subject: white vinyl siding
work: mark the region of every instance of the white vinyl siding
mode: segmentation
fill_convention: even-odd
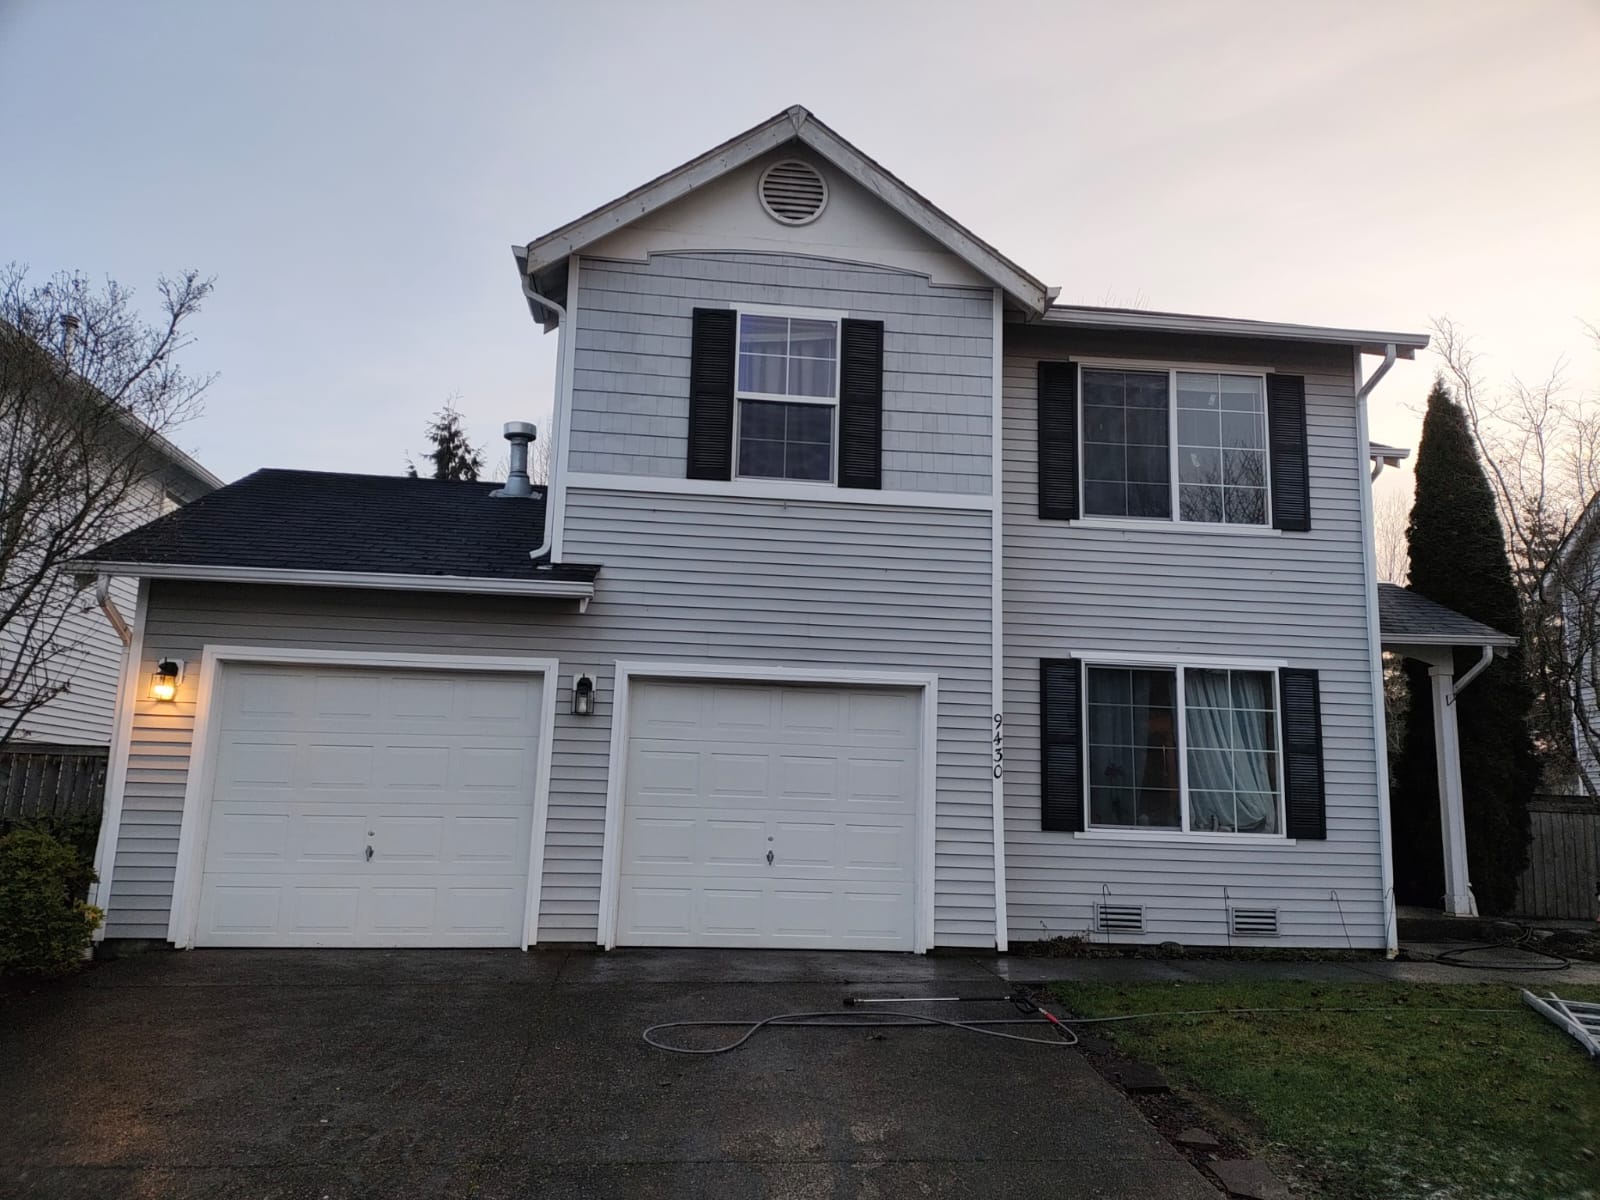
[[[994,941],[989,678],[989,513],[611,492],[573,491],[568,498],[568,560],[605,563],[589,612],[522,598],[460,597],[158,582],[152,585],[144,655],[169,654],[199,662],[204,643],[554,657],[561,659],[540,919],[542,942],[593,942],[597,937],[614,665],[618,659],[932,671],[939,675],[934,901],[935,946],[985,947]],[[110,937],[165,938],[193,718],[192,690],[171,705],[138,702],[107,930]],[[589,718],[571,714],[570,678],[580,670],[596,677],[596,708]]]
[[[812,310],[884,322],[882,489],[987,496],[991,489],[993,289],[931,285],[923,275],[797,255],[699,251],[656,254],[642,263],[583,257],[579,270],[569,462],[572,472],[684,479],[687,454],[692,309],[727,306]]]
[[[1282,944],[1345,946],[1381,947],[1384,943],[1381,855],[1360,498],[1366,479],[1366,447],[1360,446],[1349,350],[1289,345],[1030,330],[1010,325],[1004,367],[1004,603],[1006,702],[1006,854],[1010,937],[1018,941],[1085,931],[1099,902],[1144,906],[1144,940],[1226,944],[1228,904],[1277,908]],[[1320,671],[1328,839],[1295,841],[1258,835],[1097,831],[1076,835],[1040,830],[1038,668],[1040,658],[1082,657],[1091,662],[1096,651],[1168,662],[1265,658]],[[1175,362],[1247,365],[1305,375],[1313,529],[1303,534],[1165,522],[1105,524],[1040,520],[1037,514],[1036,381],[1038,360],[1147,362],[1158,371]]]

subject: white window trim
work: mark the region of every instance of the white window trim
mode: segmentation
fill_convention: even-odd
[[[535,766],[529,864],[522,941],[523,948],[536,943],[547,823],[559,662],[554,658],[324,650],[285,647],[206,644],[203,648],[180,826],[179,841],[167,937],[179,949],[194,948],[214,780],[216,704],[220,694],[220,672],[225,664],[238,663],[456,671],[525,673],[541,675],[541,707],[538,730],[539,742]],[[139,707],[137,690],[128,708]]]
[[[1076,366],[1078,480],[1080,521],[1085,524],[1137,529],[1168,528],[1220,530],[1253,535],[1282,533],[1273,528],[1270,433],[1267,409],[1267,377],[1275,372],[1272,368],[1164,360],[1158,362],[1116,359],[1088,358],[1074,361]],[[1181,518],[1179,491],[1177,373],[1237,374],[1262,380],[1265,494],[1264,520],[1260,524],[1199,521]],[[1164,518],[1088,514],[1085,497],[1087,478],[1084,469],[1084,371],[1093,369],[1168,374],[1169,516]]]
[[[732,430],[732,454],[733,476],[735,480],[783,483],[813,488],[831,488],[837,486],[840,431],[838,414],[842,384],[842,322],[849,314],[828,311],[755,305],[731,304],[735,316],[734,407]],[[742,353],[740,335],[742,317],[747,314],[791,319],[832,321],[835,329],[834,380],[833,396],[829,397],[800,396],[741,390],[738,386],[739,365]],[[826,480],[782,479],[763,475],[746,475],[740,468],[740,428],[742,416],[742,402],[747,401],[801,404],[830,408],[833,414],[830,422],[829,475]]]
[[[692,663],[620,659],[615,663],[602,854],[598,944],[607,951],[615,948],[620,907],[622,811],[625,797],[631,683],[638,680],[719,680],[738,682],[876,687],[920,690],[921,708],[916,830],[917,862],[914,882],[913,953],[924,953],[934,945],[935,822],[936,818],[939,675],[935,673],[761,665]],[[996,873],[996,892],[1003,888],[1003,878]]]
[[[1075,655],[1080,661],[1083,716],[1080,733],[1080,759],[1082,763],[1084,829],[1072,836],[1086,840],[1123,841],[1150,843],[1163,841],[1183,845],[1205,842],[1240,845],[1295,844],[1287,835],[1286,785],[1279,671],[1288,664],[1282,661],[1198,656],[1166,657],[1109,652],[1103,653],[1082,652]],[[1277,758],[1277,832],[1260,834],[1191,830],[1187,732],[1188,714],[1185,669],[1264,672],[1272,675],[1271,691],[1274,719],[1275,754]],[[1094,824],[1091,817],[1088,724],[1088,672],[1095,667],[1167,670],[1175,672],[1176,747],[1181,827],[1136,827]]]

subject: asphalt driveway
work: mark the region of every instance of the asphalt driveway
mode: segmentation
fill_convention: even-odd
[[[690,1059],[646,1047],[639,1031],[657,1021],[837,1008],[842,993],[1001,986],[982,960],[851,954],[708,952],[190,951],[104,962],[68,984],[0,991],[0,1194],[9,1197],[758,1197],[1099,1197],[1216,1200],[1217,1195],[1075,1051],[1027,1046],[945,1030],[768,1031],[734,1054]]]

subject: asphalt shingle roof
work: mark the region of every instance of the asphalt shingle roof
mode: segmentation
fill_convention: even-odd
[[[476,483],[264,468],[85,554],[84,561],[191,566],[208,566],[556,581],[591,581],[600,567],[572,563],[538,570],[528,555],[544,541],[545,489],[526,499],[490,497],[500,483]]]
[[[1408,589],[1391,583],[1378,583],[1378,590],[1381,639],[1383,643],[1479,646],[1486,645],[1516,645],[1516,639]]]

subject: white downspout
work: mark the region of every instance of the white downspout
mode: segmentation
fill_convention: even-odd
[[[1489,666],[1495,656],[1495,646],[1485,644],[1481,647],[1480,658],[1466,673],[1453,681],[1451,694],[1447,703],[1454,704],[1456,697],[1482,672]]]
[[[558,348],[550,429],[553,433],[561,428],[560,421],[566,360],[569,353],[569,334],[566,308],[534,290],[531,279],[524,274],[522,288],[528,300],[545,308],[556,316],[558,331]],[[550,457],[551,477],[546,483],[544,537],[541,545],[529,554],[535,562],[550,555],[554,539],[556,478],[559,468],[559,444],[553,446]]]
[[[125,648],[131,646],[134,634],[110,593],[111,576],[101,573],[96,580],[96,596],[97,602]]]
[[[1386,953],[1392,958],[1398,953],[1397,913],[1394,898],[1393,839],[1391,824],[1387,748],[1387,727],[1384,700],[1382,646],[1378,601],[1374,511],[1371,478],[1359,483],[1366,589],[1367,633],[1370,650],[1370,684],[1373,706],[1376,784],[1380,838],[1380,867],[1381,903],[1385,927]],[[1370,441],[1367,397],[1396,361],[1396,345],[1387,344],[1383,362],[1368,381],[1362,382],[1361,348],[1353,350],[1358,418],[1358,469],[1367,469],[1366,457]]]

